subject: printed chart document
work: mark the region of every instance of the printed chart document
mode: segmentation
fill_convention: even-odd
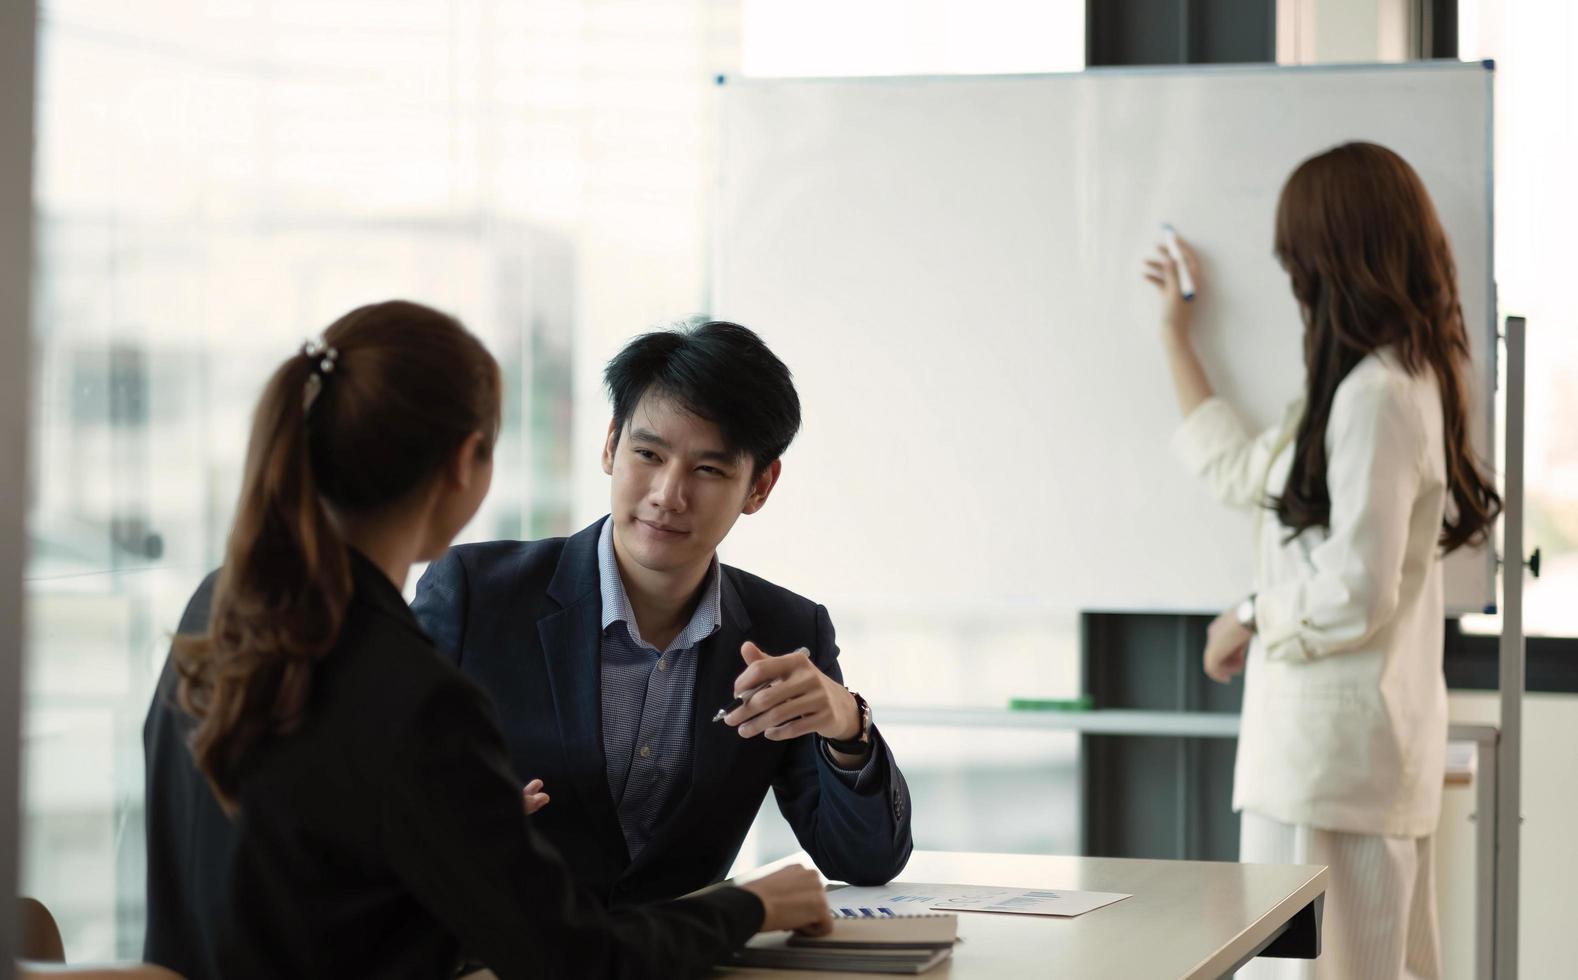
[[[1127,898],[1131,894],[1045,889],[1027,889],[964,885],[917,883],[897,881],[879,887],[847,887],[829,891],[827,897],[835,915],[876,916],[913,914],[919,908],[955,912],[974,911],[1072,917],[1080,915]]]

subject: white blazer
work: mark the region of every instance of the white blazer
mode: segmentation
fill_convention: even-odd
[[[1265,502],[1283,490],[1303,403],[1292,404],[1280,424],[1253,438],[1228,403],[1214,397],[1189,414],[1173,438],[1173,450],[1223,502],[1256,510],[1256,633],[1249,650],[1232,804],[1279,821],[1353,833],[1415,837],[1433,834],[1439,817],[1447,723],[1446,694],[1443,672],[1443,583],[1438,541],[1447,493],[1441,399],[1433,371],[1411,377],[1388,350],[1364,358],[1337,387],[1325,437],[1331,505],[1329,530],[1311,528],[1292,539]]]

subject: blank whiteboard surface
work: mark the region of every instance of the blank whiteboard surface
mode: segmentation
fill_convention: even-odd
[[[1158,333],[1159,300],[1139,272],[1167,220],[1200,249],[1205,271],[1196,342],[1216,388],[1256,426],[1272,425],[1302,388],[1300,315],[1272,251],[1274,207],[1283,181],[1301,160],[1343,140],[1368,139],[1398,150],[1423,176],[1453,244],[1475,361],[1472,424],[1479,453],[1489,460],[1494,344],[1491,278],[1490,77],[1486,66],[1437,63],[1409,66],[1091,71],[1075,75],[726,82],[723,86],[712,314],[755,327],[796,373],[806,424],[764,514],[741,520],[724,558],[824,600],[880,607],[1218,611],[1253,587],[1252,515],[1218,505],[1167,450],[1179,418]],[[1494,600],[1492,557],[1483,549],[1448,559],[1448,608],[1477,611]]]

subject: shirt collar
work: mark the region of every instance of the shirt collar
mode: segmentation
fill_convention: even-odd
[[[601,627],[604,632],[615,623],[624,623],[632,640],[642,646],[655,650],[654,646],[642,638],[618,569],[613,540],[613,519],[610,515],[604,522],[598,539],[598,564],[601,599]],[[702,590],[702,596],[687,626],[662,653],[694,646],[721,628],[721,573],[719,560],[714,553]]]

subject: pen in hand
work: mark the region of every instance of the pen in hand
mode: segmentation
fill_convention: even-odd
[[[732,702],[718,709],[712,719],[714,723],[722,721],[728,714],[742,706],[753,696],[770,685],[770,683],[760,685],[748,690],[742,694],[736,696]]]
[[[1192,301],[1196,294],[1195,285],[1186,260],[1179,246],[1179,241],[1175,229],[1169,224],[1162,224],[1164,236],[1164,247],[1175,264],[1182,298],[1186,301]]]

